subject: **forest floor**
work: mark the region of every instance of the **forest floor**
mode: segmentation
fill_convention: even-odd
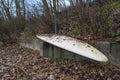
[[[111,68],[110,65],[106,65],[98,62],[85,61],[81,62],[72,60],[64,59],[65,60],[55,59],[46,58],[41,57],[39,51],[36,51],[22,47],[16,44],[13,44],[5,46],[0,46],[0,80],[120,80],[120,69],[119,69],[113,66]]]

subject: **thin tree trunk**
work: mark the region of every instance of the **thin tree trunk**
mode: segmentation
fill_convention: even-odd
[[[76,0],[76,6],[80,5],[79,4],[79,0]]]
[[[53,4],[54,14],[54,32],[57,33],[57,14],[56,16],[57,8],[57,0],[53,0]]]
[[[74,7],[72,6],[74,6],[73,0],[69,0],[70,4],[70,6]]]
[[[25,4],[25,0],[22,0],[23,8],[23,15],[25,21],[26,15],[26,11]]]
[[[15,0],[16,12],[18,18],[21,18],[22,15],[21,14],[20,5],[19,0]]]
[[[46,0],[42,0],[43,4],[44,12],[45,18],[46,16],[47,21],[51,22],[51,18],[50,9],[49,8]]]
[[[9,5],[6,5],[3,0],[1,0],[2,5],[4,9],[6,15],[9,20],[13,19],[12,18],[10,11],[10,9]]]

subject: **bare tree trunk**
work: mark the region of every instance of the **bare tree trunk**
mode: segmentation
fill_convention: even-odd
[[[83,2],[84,1],[80,0],[79,11],[80,9],[79,13],[79,17],[82,18],[83,14]]]
[[[57,11],[57,3],[56,5],[57,1],[58,0],[53,0],[53,5],[54,13],[58,12]]]
[[[12,5],[9,5],[5,4],[4,0],[1,0],[1,5],[2,3],[3,8],[8,19],[11,20],[12,18],[10,11],[10,6]],[[7,3],[9,3],[8,1]]]
[[[79,4],[79,0],[76,0],[76,6],[80,5]]]
[[[17,17],[19,18],[23,17],[22,16],[20,8],[20,1],[19,0],[15,0],[16,12]]]
[[[44,12],[45,18],[46,16],[47,21],[51,22],[51,18],[50,9],[49,8],[46,0],[42,0],[43,4]]]
[[[70,4],[70,6],[74,7],[72,6],[74,6],[73,0],[69,0]]]
[[[91,0],[86,0],[86,11],[88,14],[88,18],[89,16],[89,12],[90,14],[89,10],[90,6],[89,7],[90,1]]]
[[[57,33],[57,14],[56,16],[57,12],[57,8],[58,4],[57,6],[58,1],[57,3],[58,0],[53,0],[53,7],[54,11],[53,9],[54,13],[54,32]]]
[[[24,21],[26,18],[26,11],[25,4],[25,0],[22,0],[23,8],[23,13]]]

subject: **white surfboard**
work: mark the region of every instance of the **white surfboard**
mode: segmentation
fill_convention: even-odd
[[[83,42],[84,41],[79,40],[69,37],[61,35],[48,35],[45,34],[41,35],[37,35],[37,39],[38,38],[43,41],[53,45],[69,51],[85,57],[98,61],[103,62],[107,62],[108,60],[108,58],[101,52],[92,46],[87,43]]]

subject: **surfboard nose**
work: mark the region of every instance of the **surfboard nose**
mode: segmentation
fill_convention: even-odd
[[[99,55],[98,57],[98,54],[96,60],[102,62],[107,62],[108,60],[107,56],[103,54]]]
[[[99,53],[101,54],[97,55],[97,59],[95,59],[101,62],[107,62],[108,61],[108,57],[106,55],[99,51]]]
[[[102,61],[105,62],[109,61],[107,60],[109,59],[105,56],[104,56]]]

